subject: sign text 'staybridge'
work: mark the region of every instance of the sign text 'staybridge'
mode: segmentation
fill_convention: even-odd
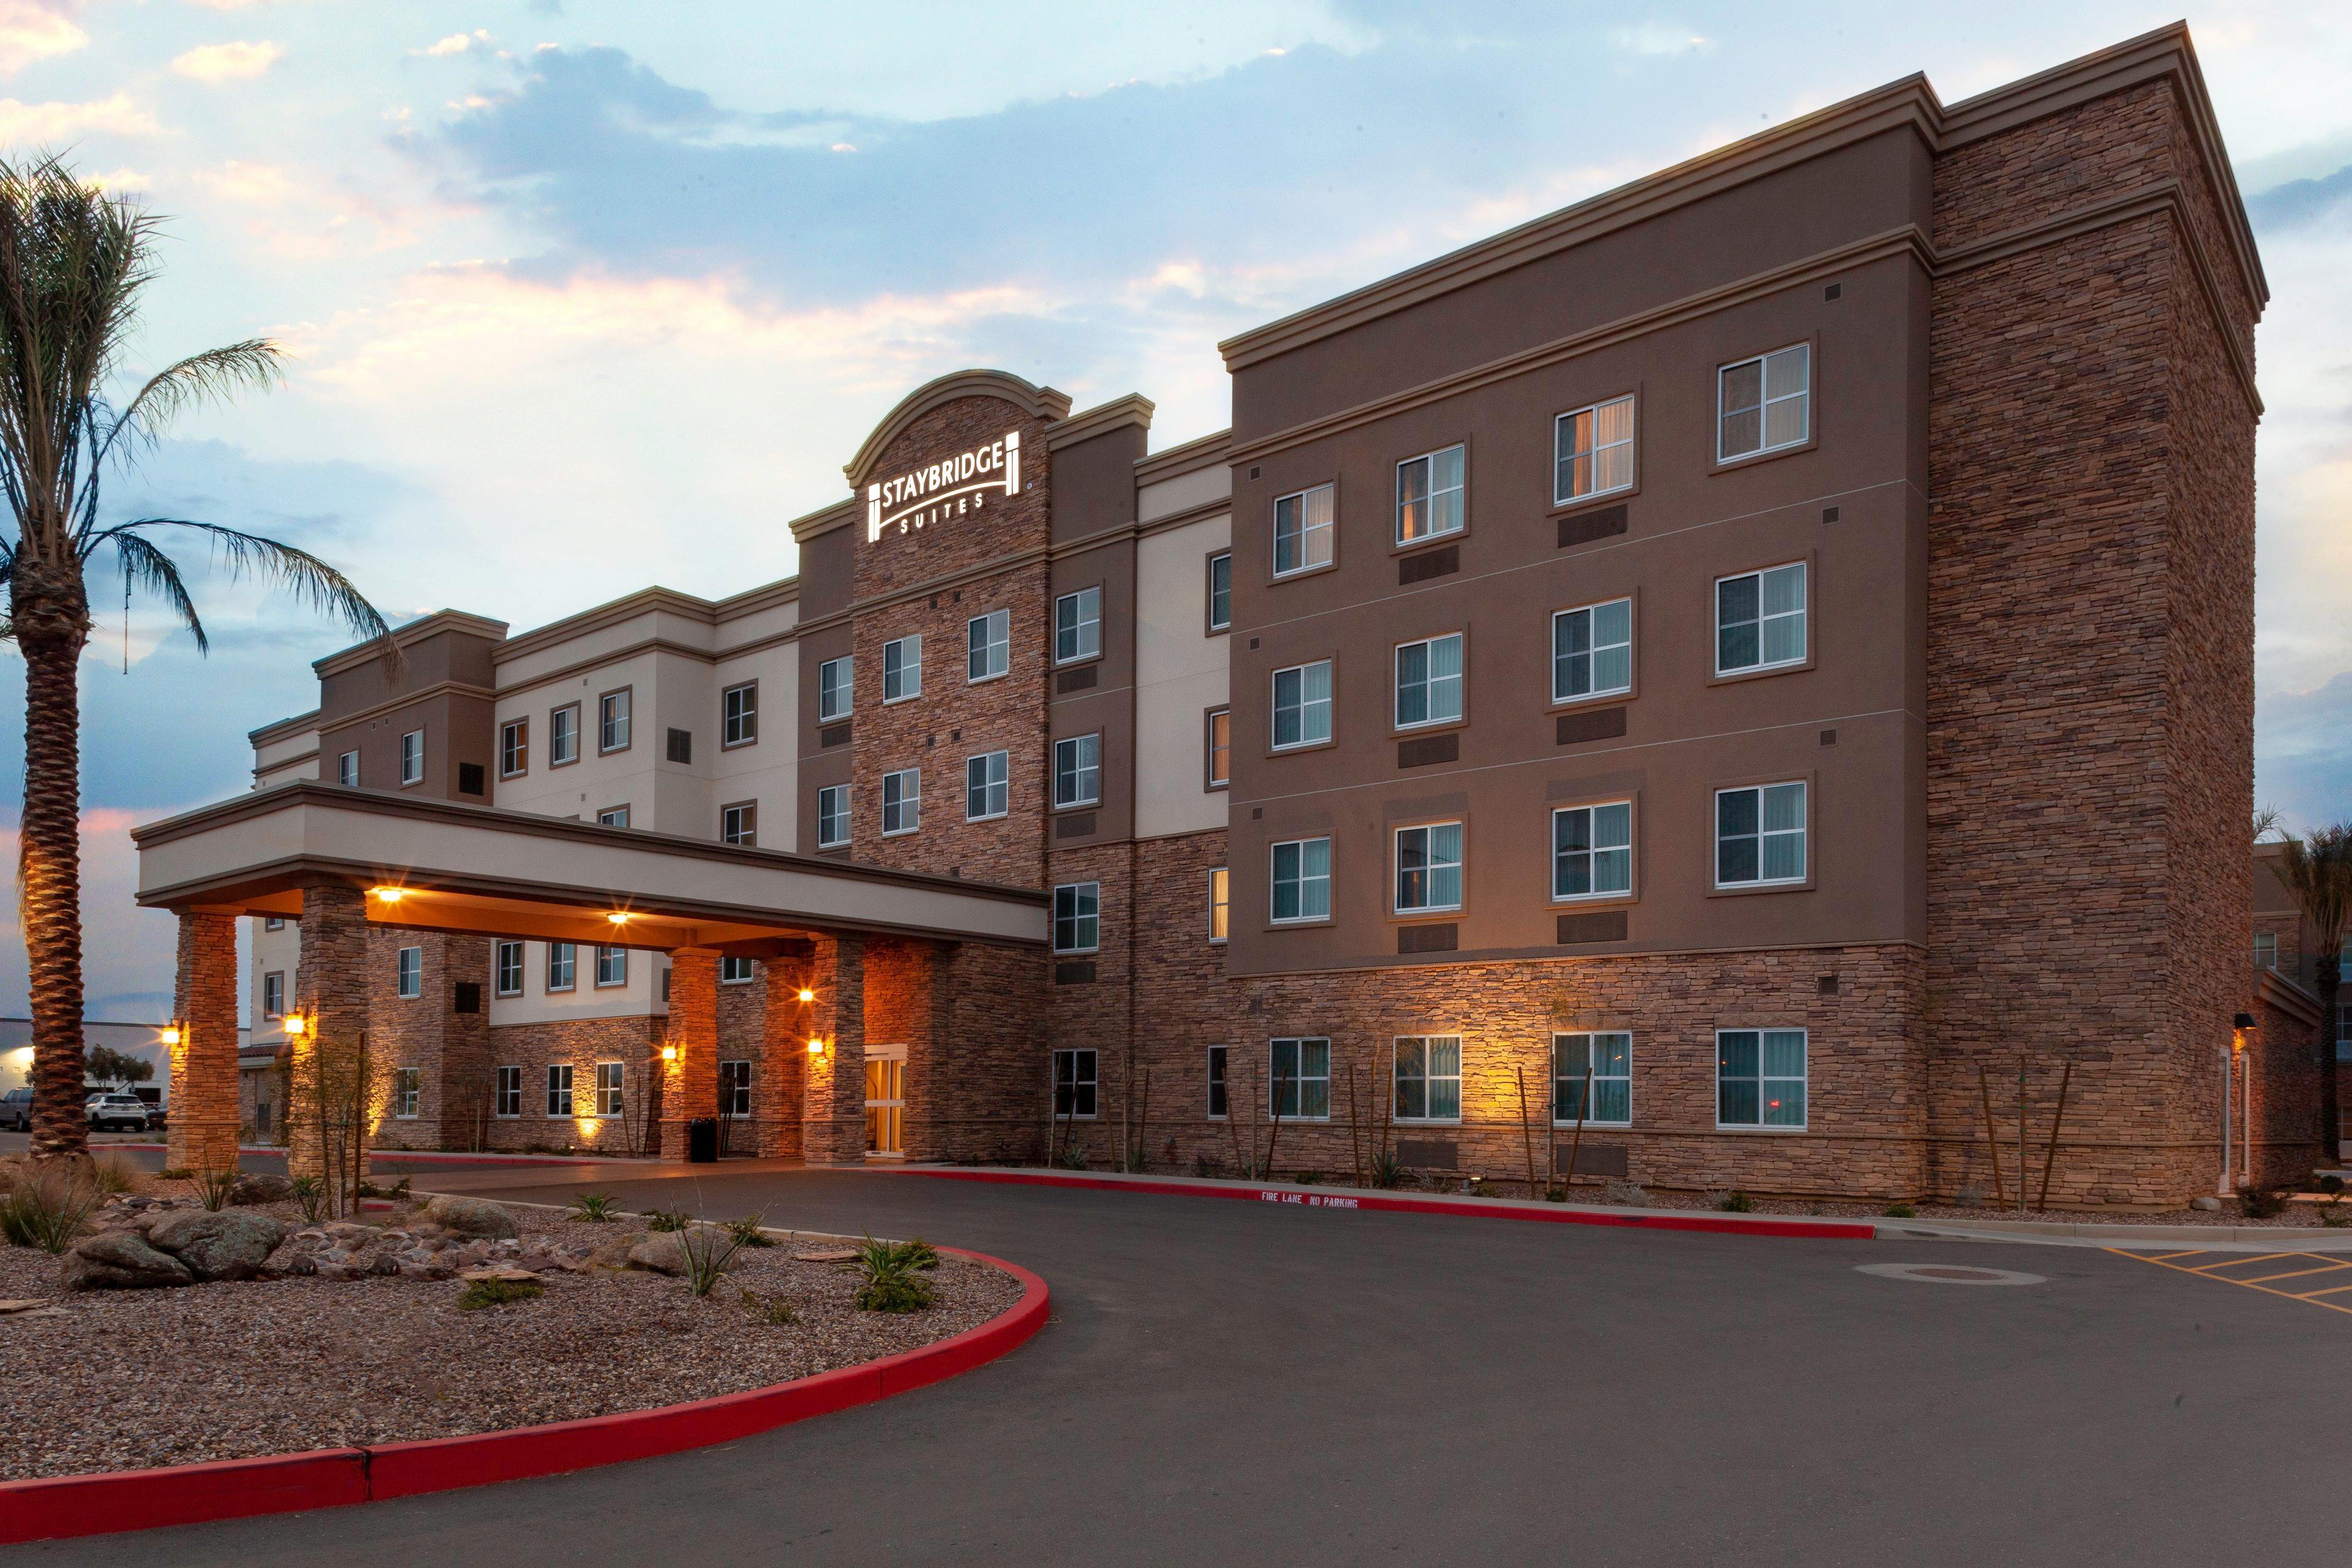
[[[984,506],[986,495],[995,491],[1010,497],[1020,489],[1020,437],[1014,430],[988,444],[866,488],[868,542],[878,541],[893,524],[900,534]]]

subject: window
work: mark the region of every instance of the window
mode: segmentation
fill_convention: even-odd
[[[551,1117],[572,1115],[573,1067],[569,1064],[550,1064],[547,1068],[546,1114]]]
[[[524,944],[520,942],[499,942],[495,945],[494,983],[495,994],[501,996],[515,996],[522,994],[523,979]]]
[[[1722,462],[1805,443],[1809,437],[1810,348],[1801,344],[1719,368],[1718,460]]]
[[[269,972],[263,976],[263,1013],[265,1017],[274,1019],[283,1016],[285,974],[281,972]]]
[[[1584,1121],[1607,1125],[1630,1125],[1630,1066],[1631,1035],[1621,1032],[1556,1034],[1553,1037],[1553,1120],[1557,1122]],[[1591,1099],[1589,1108],[1584,1099],[1589,1074]]]
[[[1464,711],[1464,644],[1459,633],[1398,646],[1395,650],[1395,727],[1401,729],[1460,721]]]
[[[1331,710],[1332,677],[1331,663],[1328,659],[1273,672],[1273,747],[1278,750],[1328,742],[1332,736]]]
[[[733,955],[722,955],[719,963],[719,982],[723,984],[749,984],[754,977],[754,962],[751,958]]]
[[[1328,1116],[1329,1041],[1320,1038],[1276,1038],[1270,1042],[1269,1093],[1271,1112],[1287,1119],[1325,1120]]]
[[[1220,1045],[1207,1047],[1207,1117],[1212,1120],[1223,1120],[1228,1116],[1227,1079],[1229,1047]]]
[[[600,988],[621,986],[627,984],[628,950],[623,947],[599,944],[595,950],[595,985]]]
[[[1395,1038],[1393,1077],[1395,1119],[1402,1121],[1458,1121],[1461,1118],[1462,1056],[1460,1037],[1410,1037]]]
[[[576,702],[552,710],[551,714],[549,760],[551,767],[565,765],[576,762],[579,756],[580,709]]]
[[[1607,804],[1556,809],[1552,814],[1552,899],[1566,900],[1628,895],[1631,889],[1630,803]]]
[[[1330,839],[1321,838],[1278,843],[1272,846],[1271,919],[1276,922],[1327,920],[1330,912]]]
[[[528,763],[528,720],[518,720],[506,722],[500,729],[499,771],[501,778],[514,777],[526,773]]]
[[[418,1116],[421,1095],[421,1068],[415,1067],[402,1067],[396,1069],[394,1095],[395,1117],[403,1119],[414,1119]]]
[[[886,773],[882,780],[882,832],[885,837],[912,833],[919,829],[920,769],[912,769]]]
[[[1631,487],[1633,479],[1634,432],[1634,399],[1630,395],[1559,416],[1555,426],[1555,505],[1559,505]]]
[[[1093,1048],[1080,1049],[1058,1049],[1054,1052],[1054,1111],[1056,1118],[1092,1119],[1097,1114],[1097,1054]]]
[[[1056,808],[1096,805],[1099,800],[1099,764],[1100,737],[1098,733],[1056,741],[1055,747],[1055,805]]]
[[[817,845],[821,849],[845,846],[851,842],[849,785],[822,787],[818,793]]]
[[[519,1065],[499,1066],[496,1070],[494,1114],[502,1119],[520,1118],[521,1110],[523,1068]]]
[[[344,787],[358,787],[360,783],[360,752],[355,750],[341,753],[338,760],[338,782]]]
[[[264,931],[274,931],[284,930],[286,922],[285,917],[270,916],[264,919]]]
[[[1462,901],[1462,826],[1458,822],[1400,828],[1396,833],[1396,911],[1408,913],[1460,909]]]
[[[418,730],[403,733],[400,742],[400,782],[403,787],[418,784],[425,778],[425,731]]]
[[[1055,952],[1088,952],[1099,950],[1099,886],[1097,881],[1059,885],[1054,890],[1053,945]]]
[[[1806,784],[1798,782],[1717,791],[1717,885],[1727,886],[1801,882],[1806,878]]]
[[[722,750],[752,743],[758,739],[757,682],[751,682],[729,688],[722,691]]]
[[[997,751],[967,759],[967,821],[977,821],[1004,816],[1009,810],[1008,752]]]
[[[999,609],[968,621],[968,682],[975,683],[1005,675],[1009,668],[1009,610]]]
[[[883,700],[886,704],[907,700],[919,696],[921,689],[921,637],[917,634],[887,642],[884,647],[884,684]]]
[[[1559,703],[1626,692],[1632,686],[1631,644],[1632,640],[1631,598],[1555,613],[1552,625],[1552,702]]]
[[[549,942],[547,952],[547,971],[545,989],[551,992],[573,990],[575,982],[576,952],[574,944],[568,942]]]
[[[1803,1128],[1805,1124],[1807,1033],[1804,1029],[1717,1030],[1718,1081],[1718,1125]]]
[[[1465,447],[1458,444],[1437,452],[1406,460],[1398,465],[1396,493],[1396,542],[1402,545],[1459,531],[1464,526],[1464,489]]]
[[[1101,589],[1097,586],[1090,586],[1055,599],[1055,660],[1057,665],[1096,657],[1100,653]]]
[[[403,999],[415,999],[421,996],[422,947],[410,946],[398,949],[396,955],[397,995]]]
[[[1231,715],[1229,708],[1211,710],[1207,716],[1207,752],[1206,786],[1212,790],[1229,786],[1231,782]]]
[[[628,688],[602,695],[599,703],[599,753],[604,754],[628,749],[631,743],[631,721],[632,692]]]
[[[818,674],[818,721],[825,722],[851,716],[854,705],[853,656],[845,656],[820,663]]]
[[[1717,673],[1720,675],[1801,664],[1806,659],[1806,566],[1799,563],[1717,581]]]
[[[1277,577],[1325,566],[1332,563],[1335,529],[1335,487],[1327,484],[1276,500],[1275,507],[1274,574]]]
[[[620,805],[600,810],[597,816],[598,825],[605,826],[625,828],[630,826],[630,806],[625,804]]]
[[[1208,872],[1208,916],[1209,940],[1213,942],[1223,942],[1229,938],[1229,868],[1220,867]]]
[[[721,1114],[732,1118],[740,1119],[751,1116],[751,1060],[736,1059],[719,1062],[719,1101]]]
[[[596,1114],[601,1117],[617,1117],[624,1113],[624,1064],[616,1061],[596,1063]]]
[[[2254,932],[2253,937],[2253,958],[2257,967],[2267,969],[2275,969],[2277,965],[2277,938],[2274,932]]]
[[[1232,556],[1228,552],[1210,556],[1208,563],[1207,623],[1209,631],[1214,633],[1229,630],[1231,623]]]
[[[720,836],[722,843],[732,846],[749,847],[757,847],[757,802],[744,802],[723,805],[720,814]]]

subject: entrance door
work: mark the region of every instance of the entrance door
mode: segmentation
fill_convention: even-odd
[[[895,1157],[903,1155],[903,1125],[906,1047],[901,1046],[867,1047],[865,1062],[867,1151],[870,1156]]]

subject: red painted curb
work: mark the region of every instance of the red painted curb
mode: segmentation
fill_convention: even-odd
[[[136,1517],[138,1530],[309,1510],[552,1475],[728,1442],[821,1415],[875,1402],[955,1376],[1013,1351],[1035,1334],[1048,1318],[1051,1296],[1044,1279],[1027,1269],[985,1254],[943,1247],[940,1251],[978,1261],[1012,1274],[1023,1288],[1017,1303],[982,1324],[928,1346],[790,1383],[675,1405],[476,1435],[130,1471],[0,1482],[0,1545],[116,1532],[125,1528],[110,1521]]]
[[[1811,1239],[1874,1239],[1876,1227],[1866,1222],[1813,1221],[1681,1211],[1634,1211],[1598,1213],[1501,1206],[1492,1202],[1467,1202],[1351,1193],[1323,1193],[1236,1184],[1230,1188],[1186,1185],[1131,1177],[1092,1178],[1013,1171],[973,1171],[908,1168],[903,1173],[938,1179],[1004,1183],[1280,1204],[1297,1206],[1365,1211],[1422,1213],[1533,1222]]]

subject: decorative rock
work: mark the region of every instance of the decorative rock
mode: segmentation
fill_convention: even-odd
[[[541,1276],[530,1270],[517,1268],[496,1267],[474,1268],[463,1271],[457,1278],[468,1281],[492,1280],[509,1283],[538,1282]]]
[[[810,1251],[797,1252],[792,1255],[795,1261],[827,1263],[852,1261],[858,1255],[851,1248],[829,1248]]]
[[[500,1205],[487,1201],[446,1194],[431,1201],[426,1213],[435,1223],[447,1230],[464,1236],[499,1238],[519,1237],[520,1229],[511,1215]]]
[[[285,1237],[285,1226],[271,1217],[244,1210],[226,1209],[212,1214],[201,1210],[175,1212],[148,1227],[148,1244],[178,1258],[198,1280],[249,1279],[259,1274],[266,1260]]]
[[[229,1201],[232,1205],[249,1205],[291,1200],[294,1195],[292,1181],[285,1175],[265,1173],[249,1173],[240,1176],[231,1191]]]
[[[48,1306],[48,1299],[20,1299],[16,1300],[0,1300],[0,1315],[9,1315],[26,1312]]]
[[[626,1267],[676,1277],[686,1273],[687,1262],[683,1240],[678,1232],[661,1232],[649,1236],[628,1250],[626,1256]]]
[[[2221,1207],[2221,1200],[2217,1196],[2200,1195],[2191,1199],[2191,1208],[2206,1212],[2216,1212]]]
[[[82,1239],[66,1256],[63,1272],[64,1287],[70,1290],[110,1289],[146,1289],[194,1284],[195,1277],[184,1262],[152,1247],[130,1231],[113,1231]]]
[[[623,1268],[627,1267],[629,1255],[633,1248],[646,1239],[646,1233],[641,1231],[622,1234],[593,1248],[586,1260],[591,1268]]]

